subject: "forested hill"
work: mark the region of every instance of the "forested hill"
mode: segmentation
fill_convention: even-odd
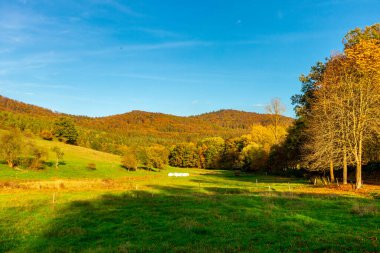
[[[165,114],[140,111],[134,111],[126,113],[104,117],[95,117],[77,116],[59,113],[40,107],[20,102],[15,100],[0,96],[0,127],[4,128],[15,127],[23,129],[28,129],[37,134],[43,130],[52,130],[56,120],[63,116],[71,118],[80,131],[79,145],[90,147],[107,151],[99,142],[103,142],[112,143],[112,145],[150,145],[156,143],[164,145],[169,145],[183,141],[187,142],[190,141],[196,142],[201,138],[212,136],[220,136],[224,138],[234,137],[249,133],[250,127],[254,124],[261,124],[266,125],[270,123],[270,115],[233,110],[223,110],[195,116],[184,117]],[[281,121],[283,125],[290,125],[293,119],[283,116]]]
[[[221,111],[212,112],[190,117],[190,118],[197,119],[225,128],[234,129],[250,129],[253,124],[258,124],[267,125],[271,123],[271,115],[258,113],[241,111],[235,110],[219,110]],[[281,117],[281,124],[286,126],[292,123],[293,119],[288,117]]]
[[[0,110],[3,111],[7,111],[11,112],[27,114],[39,116],[53,116],[57,114],[50,110],[37,106],[17,101],[0,95]]]

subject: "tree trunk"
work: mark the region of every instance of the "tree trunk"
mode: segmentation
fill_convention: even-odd
[[[55,167],[58,168],[59,164],[59,159],[57,157]]]
[[[358,162],[356,168],[356,189],[360,189],[362,186],[362,166],[361,162]]]
[[[346,146],[344,146],[343,151],[343,185],[346,185],[347,183],[347,172],[348,174],[347,165],[347,153]]]
[[[330,160],[330,178],[331,182],[334,182],[335,181],[334,172],[334,167],[333,162],[334,161]]]
[[[358,153],[357,158],[356,175],[356,189],[360,189],[362,186],[362,139],[360,139],[359,142]]]

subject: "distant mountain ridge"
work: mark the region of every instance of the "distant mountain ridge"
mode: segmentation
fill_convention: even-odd
[[[57,112],[35,105],[29,104],[9,98],[0,95],[0,111],[7,111],[16,113],[20,113],[38,116],[66,116],[76,118],[86,118],[95,120],[110,119],[108,120],[120,119],[125,120],[129,123],[134,122],[138,124],[146,122],[154,123],[154,119],[161,119],[167,117],[177,122],[183,120],[186,124],[189,121],[200,123],[199,121],[212,122],[219,126],[229,128],[245,128],[253,124],[269,124],[270,119],[270,115],[253,112],[249,112],[231,109],[223,109],[216,111],[190,116],[178,116],[169,114],[154,112],[148,112],[139,110],[135,110],[121,114],[99,117],[94,117],[68,114]],[[291,123],[293,119],[283,115],[282,119],[284,124]]]
[[[77,126],[81,128],[83,133],[93,136],[102,136],[96,138],[111,139],[113,144],[120,143],[130,145],[146,145],[154,143],[165,145],[169,145],[181,141],[186,142],[191,141],[195,142],[204,137],[216,136],[220,136],[224,138],[234,137],[249,133],[250,129],[253,124],[259,124],[268,125],[271,121],[271,115],[240,111],[236,110],[221,110],[194,116],[178,116],[161,113],[155,113],[135,110],[127,113],[101,117],[78,116],[54,112],[51,110],[17,101],[0,95],[0,112],[6,115],[0,121],[3,125],[15,125],[17,121],[26,118],[23,127],[28,128],[37,133],[44,128],[52,128],[54,121],[62,116],[72,118]],[[281,119],[281,124],[287,126],[293,122],[292,118],[282,116]]]

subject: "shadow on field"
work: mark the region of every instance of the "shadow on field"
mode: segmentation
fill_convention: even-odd
[[[225,170],[227,171],[215,171],[215,173],[211,173],[201,174],[204,179],[200,180],[192,180],[195,182],[201,182],[199,183],[205,182],[205,183],[214,181],[220,179],[229,180],[237,182],[255,183],[259,183],[274,184],[287,183],[289,182],[293,184],[297,183],[301,184],[305,184],[305,179],[295,178],[291,178],[276,176],[269,176],[257,173],[240,173],[234,174],[237,172]]]
[[[371,204],[370,200],[365,200],[341,197],[334,200],[328,198],[293,195],[289,196],[266,192],[249,195],[231,194],[222,194],[208,195],[197,193],[195,189],[184,187],[157,187],[159,194],[142,191],[133,191],[118,195],[108,194],[90,201],[76,201],[64,206],[56,206],[56,216],[36,239],[26,245],[25,252],[199,252],[351,252],[360,251],[375,252],[378,246],[377,240],[379,219],[377,215],[357,216],[351,212],[352,206],[358,203]],[[217,193],[223,192],[223,188],[208,189]],[[17,245],[7,250],[17,249]]]

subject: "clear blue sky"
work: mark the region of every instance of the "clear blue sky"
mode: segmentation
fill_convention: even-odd
[[[263,105],[278,96],[287,106],[287,115],[293,116],[290,96],[299,92],[300,86],[298,78],[301,73],[307,73],[312,64],[342,49],[342,38],[348,30],[380,22],[380,0],[264,1],[248,0],[244,1],[198,0],[189,1],[171,0],[133,0],[129,1],[113,0],[19,0],[0,0],[0,94],[19,100],[67,113],[94,116],[100,116],[126,112],[135,109],[179,115],[192,115],[224,108],[263,112]]]

